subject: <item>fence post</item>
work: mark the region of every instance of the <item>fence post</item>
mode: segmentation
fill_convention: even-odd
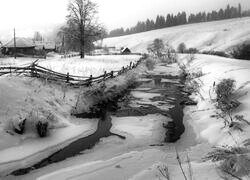
[[[90,86],[92,84],[92,80],[93,76],[91,74],[89,80],[88,85]]]
[[[124,65],[122,68],[122,73],[126,72],[125,71]]]
[[[66,82],[69,83],[69,72],[67,72]]]
[[[115,77],[114,76],[114,71],[111,71],[111,78]]]
[[[10,76],[12,72],[11,69],[11,65],[10,67]]]
[[[132,62],[131,61],[129,67],[131,70],[132,64]]]
[[[32,63],[31,68],[31,77],[35,77],[35,65],[36,64]]]
[[[105,70],[104,75],[104,79],[106,79],[107,73]]]

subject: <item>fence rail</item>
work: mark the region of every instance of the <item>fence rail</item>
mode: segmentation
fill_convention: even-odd
[[[143,60],[147,57],[146,56],[142,56],[136,63],[130,62],[130,64],[126,67],[122,67],[122,69],[117,71],[106,72],[106,70],[102,75],[95,77],[94,78],[91,74],[89,77],[83,76],[70,75],[69,73],[65,74],[51,70],[47,68],[40,66],[37,64],[38,60],[37,60],[30,65],[28,66],[23,67],[11,66],[0,66],[0,76],[6,75],[9,74],[22,75],[30,77],[34,77],[57,82],[66,83],[72,86],[78,87],[81,86],[88,86],[92,84],[92,83],[96,83],[104,81],[108,79],[113,78],[126,72],[138,66],[141,62]]]

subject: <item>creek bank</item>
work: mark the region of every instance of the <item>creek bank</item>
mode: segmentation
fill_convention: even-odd
[[[82,154],[84,150],[94,147],[96,143],[98,143],[101,138],[115,135],[123,139],[126,137],[110,132],[112,124],[110,115],[119,117],[138,116],[144,116],[150,114],[161,114],[167,118],[169,117],[173,120],[167,124],[162,125],[167,129],[165,141],[168,142],[176,142],[185,130],[183,123],[183,112],[184,102],[188,99],[184,93],[182,93],[183,83],[179,76],[167,75],[146,75],[142,75],[142,82],[139,78],[137,86],[131,87],[125,91],[122,91],[122,95],[115,96],[112,100],[100,102],[96,106],[99,111],[88,113],[76,114],[77,117],[101,117],[98,124],[98,128],[96,132],[88,137],[82,138],[70,144],[70,145],[55,153],[49,157],[31,167],[17,170],[12,173],[14,175],[22,175],[28,173],[32,170],[41,168],[50,164],[59,162],[64,160],[67,158]],[[137,95],[142,93],[147,96],[149,94],[154,96],[142,100],[134,95],[135,90]]]
[[[162,75],[158,74],[146,74],[141,77],[141,82],[139,79],[139,86],[131,91],[135,96],[129,97],[127,98],[131,100],[129,102],[123,101],[122,108],[117,111],[114,115],[118,117],[133,116],[144,116],[150,114],[160,114],[167,117],[172,119],[172,121],[162,125],[167,129],[165,141],[173,143],[177,141],[185,131],[185,128],[183,124],[183,110],[185,106],[190,105],[197,105],[188,96],[188,94],[183,92],[185,78],[175,75],[166,74]],[[154,97],[147,98],[149,95]]]

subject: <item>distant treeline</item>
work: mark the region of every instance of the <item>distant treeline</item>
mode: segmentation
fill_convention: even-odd
[[[191,23],[195,23],[213,21],[227,19],[242,17],[250,16],[250,10],[246,11],[242,11],[241,4],[238,4],[238,7],[231,7],[229,4],[225,9],[221,9],[218,11],[214,11],[206,13],[207,12],[200,12],[196,14],[190,14],[187,18],[187,16],[186,12],[179,12],[177,15],[169,14],[165,17],[161,15],[156,16],[156,20],[152,20],[148,19],[147,20],[143,22],[139,21],[136,26],[129,28],[126,29],[122,28],[115,29],[111,31],[110,32],[108,36],[109,37],[113,37],[126,35],[138,33],[152,30],[181,25]]]

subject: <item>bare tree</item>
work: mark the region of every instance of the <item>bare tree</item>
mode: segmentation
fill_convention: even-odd
[[[36,41],[42,41],[43,39],[43,38],[40,32],[36,31],[34,34],[33,40]]]
[[[67,26],[62,28],[61,30],[62,30],[65,36],[65,40],[66,44],[68,40],[72,46],[75,46],[75,48],[79,47],[81,58],[84,58],[86,49],[88,50],[94,41],[98,39],[103,32],[104,31],[100,24],[98,24],[96,16],[97,14],[97,4],[94,3],[90,0],[70,0],[68,7],[68,10],[69,14],[67,17]]]

